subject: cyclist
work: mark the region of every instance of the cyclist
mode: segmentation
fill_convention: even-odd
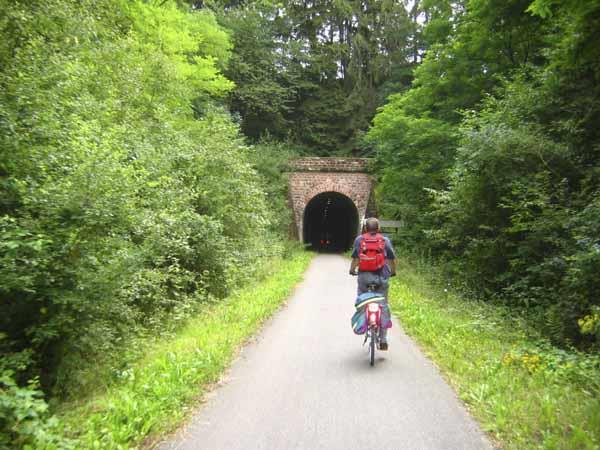
[[[356,275],[358,270],[358,295],[368,291],[368,286],[373,284],[377,286],[377,291],[381,293],[385,298],[385,302],[382,309],[382,313],[389,320],[388,292],[389,286],[389,278],[396,275],[395,252],[389,239],[379,233],[380,229],[378,219],[373,217],[367,219],[365,223],[364,234],[360,235],[355,239],[350,270],[350,275]],[[380,350],[388,350],[387,335],[387,328],[382,327],[380,338]],[[381,256],[367,257],[367,255],[371,255],[381,253]]]

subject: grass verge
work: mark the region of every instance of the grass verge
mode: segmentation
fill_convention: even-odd
[[[69,431],[75,435],[77,448],[123,449],[136,447],[144,441],[148,445],[160,434],[173,429],[183,421],[208,386],[218,380],[244,341],[258,330],[262,323],[275,312],[300,280],[312,257],[311,253],[298,251],[291,259],[280,261],[273,274],[210,307],[194,318],[171,339],[161,341],[149,347],[145,357],[124,373],[120,382],[109,387],[106,392],[81,404],[63,408],[62,420]]]
[[[555,348],[543,340],[508,308],[471,300],[447,291],[429,275],[425,274],[425,268],[420,270],[407,260],[400,259],[397,278],[393,280],[390,292],[391,305],[407,333],[415,339],[438,366],[485,430],[491,435],[499,446],[506,449],[581,449],[590,450],[600,448],[600,366],[598,356]]]

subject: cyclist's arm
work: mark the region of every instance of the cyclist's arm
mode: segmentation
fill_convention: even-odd
[[[396,273],[396,260],[394,259],[387,259],[386,262],[389,268],[392,275],[395,275]]]
[[[357,258],[353,258],[351,262],[350,271],[350,273],[355,273],[359,263],[359,259]]]
[[[360,235],[355,240],[353,247],[353,251],[351,256],[352,260],[349,272],[352,274],[356,273],[356,269],[358,268],[359,260],[358,256],[359,250]]]
[[[396,256],[390,240],[386,238],[386,249],[385,247],[386,255],[386,262],[390,270],[391,275],[394,276],[396,273]]]

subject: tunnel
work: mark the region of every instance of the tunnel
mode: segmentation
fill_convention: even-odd
[[[352,200],[343,194],[332,192],[324,192],[313,197],[305,207],[303,225],[303,239],[306,244],[310,244],[315,250],[339,252],[351,248],[358,229],[358,212]]]

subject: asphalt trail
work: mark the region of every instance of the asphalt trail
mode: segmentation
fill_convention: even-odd
[[[389,335],[390,351],[377,353],[375,367],[368,364],[367,346],[362,347],[362,338],[353,334],[350,326],[356,281],[347,274],[348,260],[338,255],[320,255],[315,258],[286,307],[275,316],[256,339],[245,347],[220,386],[207,396],[206,402],[181,431],[160,445],[159,449],[254,450],[297,450],[409,449],[413,450],[492,449],[491,445],[433,365],[404,333],[396,321]]]

